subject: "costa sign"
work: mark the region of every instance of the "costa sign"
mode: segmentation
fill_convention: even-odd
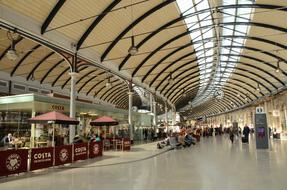
[[[69,163],[72,163],[72,145],[66,145],[62,146],[59,146],[55,147],[55,165],[58,166],[56,165],[61,165]]]
[[[53,166],[54,158],[54,152],[52,147],[47,147],[49,148],[36,148],[32,149],[31,154],[31,170],[35,170],[38,169],[51,167]]]
[[[51,109],[53,110],[64,111],[65,107],[61,105],[51,105]]]
[[[101,142],[92,142],[90,143],[89,152],[89,157],[92,158],[99,156],[102,156],[102,147],[103,147]]]
[[[74,161],[80,160],[84,160],[88,158],[88,143],[81,143],[79,144],[74,144]]]
[[[28,152],[28,150],[9,150],[5,151],[0,151],[0,176],[5,176],[9,175],[14,174],[25,172],[27,171]]]

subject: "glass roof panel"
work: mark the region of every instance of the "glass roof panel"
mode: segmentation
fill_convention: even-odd
[[[221,35],[222,35],[219,39],[211,40],[217,32],[213,27],[204,27],[215,24],[211,17],[211,13],[208,0],[176,0],[183,15],[190,13],[196,13],[202,10],[206,10],[194,16],[189,18],[184,19],[190,32],[190,36],[194,43],[194,47],[196,51],[196,55],[198,59],[200,77],[200,86],[197,94],[192,103],[193,106],[200,104],[213,97],[213,93],[216,89],[220,89],[227,81],[236,67],[236,63],[239,59],[240,54],[243,50],[240,47],[244,46],[245,38],[239,38],[248,34],[249,26],[244,24],[236,25],[237,22],[249,22],[253,9],[247,8],[230,8],[221,10],[222,14],[221,13],[222,18],[220,26],[218,28]],[[251,4],[256,1],[244,0],[223,0],[221,5],[247,4]],[[215,51],[215,41],[217,41],[219,50],[220,51]],[[218,53],[216,61],[214,59],[214,52]],[[211,76],[217,76],[211,80]],[[222,36],[229,36],[227,38]],[[227,26],[226,23],[230,23]],[[235,38],[234,36],[240,36]]]

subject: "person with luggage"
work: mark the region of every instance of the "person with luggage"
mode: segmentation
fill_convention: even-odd
[[[243,129],[243,134],[244,136],[242,138],[242,142],[244,143],[248,143],[249,141],[249,137],[250,129],[247,124],[246,124]]]

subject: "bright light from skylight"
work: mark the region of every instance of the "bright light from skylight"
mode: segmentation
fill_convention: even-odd
[[[214,27],[215,23],[212,16],[212,11],[209,6],[208,0],[177,0],[179,8],[185,18],[185,22],[187,27],[190,32],[190,36],[194,44],[194,47],[198,60],[200,76],[200,86],[197,95],[191,104],[194,107],[204,102],[213,97],[214,91],[221,88],[228,80],[236,66],[236,62],[239,61],[239,57],[245,42],[245,37],[248,33],[249,29],[248,25],[237,25],[233,22],[250,22],[253,9],[249,8],[224,8],[220,7],[220,13],[216,13],[221,17],[218,23],[220,37],[216,40],[219,44],[218,59],[217,64],[213,56],[217,47],[215,47],[215,38],[216,31]],[[227,5],[246,4],[251,4],[255,1],[247,0],[223,0],[222,2],[223,6]],[[214,69],[212,69],[214,64]]]

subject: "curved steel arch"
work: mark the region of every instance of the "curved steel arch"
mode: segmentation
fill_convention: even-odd
[[[181,84],[186,84],[188,82],[193,79],[194,75],[193,77],[193,74],[197,74],[197,72],[195,72],[190,75],[185,76],[184,78],[188,78],[186,79],[183,81],[182,81],[176,85],[171,86],[165,93],[164,96],[165,96],[167,95],[167,96],[168,100],[170,96],[173,92],[172,90],[169,94],[168,96],[167,93],[168,95],[168,93],[170,90],[178,88],[181,86],[183,85]],[[197,81],[193,81],[190,83],[187,84],[191,84],[196,83],[200,81],[200,79],[195,80]],[[245,90],[253,95],[257,98],[259,98],[254,94],[249,90],[245,89],[244,89]],[[240,86],[237,87],[242,88],[244,87],[240,85]],[[186,86],[185,87],[181,87],[181,88],[185,88]]]
[[[123,99],[128,100],[127,96],[124,94],[127,92],[123,91],[123,89],[117,89],[120,90],[116,93],[119,94],[124,95],[119,97],[122,97],[122,101]],[[121,101],[120,99],[119,102],[117,102],[118,105]]]
[[[108,7],[105,8],[102,12],[92,23],[84,33],[81,37],[77,43],[76,48],[78,50],[79,50],[83,43],[89,35],[94,29],[104,18],[117,4],[121,2],[121,0],[113,0],[112,3],[109,4]]]
[[[122,99],[119,103],[119,107],[123,109],[128,109],[128,99]]]
[[[211,11],[213,9],[209,8],[194,13],[188,14],[184,16],[181,15],[181,16],[173,20],[172,20],[158,28],[158,29],[154,31],[141,41],[136,47],[139,48],[143,45],[149,40],[156,35],[161,31],[170,26],[184,19],[185,18],[194,16],[202,13]],[[279,11],[287,11],[286,7],[282,6],[273,5],[263,4],[253,4],[247,5],[249,4],[243,5],[244,4],[239,5],[238,4],[234,5],[230,5],[214,7],[214,10],[218,9],[219,10],[235,8],[254,8],[271,9],[275,9]],[[122,68],[131,56],[128,54],[121,63],[119,67],[119,70],[123,69]]]
[[[232,95],[237,95],[237,93],[230,89],[223,89],[224,93],[226,93]],[[176,103],[181,100],[183,98],[181,95],[179,98],[179,96],[175,98],[174,103],[174,104],[178,104]],[[246,103],[242,100],[244,100],[242,96],[236,96],[238,100],[239,99],[242,104],[241,105],[245,104]],[[193,88],[192,91],[197,89],[195,88]]]
[[[93,87],[89,89],[86,94],[87,96],[96,86],[105,81],[105,80],[106,79],[102,80],[92,86]],[[97,91],[94,96],[94,98],[97,94]]]
[[[139,23],[146,18],[151,15],[155,12],[168,5],[173,2],[175,2],[175,0],[166,0],[149,10],[141,16],[134,21],[117,36],[115,40],[113,40],[113,41],[104,52],[101,57],[101,61],[105,61],[104,60],[109,53],[113,48],[120,40],[123,36],[127,34],[129,31],[130,30]]]
[[[126,89],[122,87],[117,89],[117,93],[115,94],[124,94],[127,92],[125,91]],[[111,100],[113,99],[109,99],[109,102],[113,101]],[[110,93],[107,97],[111,95]],[[125,98],[126,98],[126,97],[125,96]]]
[[[198,88],[196,87],[194,88],[188,90],[190,91],[185,92],[186,94],[185,98],[182,93],[178,95],[172,103],[175,105],[177,105],[179,101],[183,101],[183,100],[188,98],[189,100],[194,98],[194,96],[190,96],[195,94],[193,93],[197,93]]]
[[[251,67],[252,68],[257,69],[262,72],[263,72],[268,75],[272,77],[278,81],[283,85],[285,84],[275,76],[272,74],[253,65],[248,64],[241,62],[235,62],[238,63],[244,64],[243,66]],[[200,72],[196,71],[192,73],[187,73],[189,71],[185,71],[184,69],[184,71],[175,76],[174,75],[174,79],[175,79],[180,76],[186,73],[189,74],[189,75],[191,74],[192,75],[197,73],[198,75],[196,76],[192,76],[194,77],[198,77]],[[162,81],[161,79],[161,83],[159,83],[157,87],[155,89],[157,90],[162,83],[168,78],[168,74]],[[168,82],[161,90],[160,93],[162,93],[169,84]],[[274,87],[275,88],[273,83],[270,83],[268,80],[268,83]],[[190,70],[194,68],[194,66],[190,68],[188,69]],[[265,80],[267,83],[266,79],[261,77],[260,78]],[[243,70],[241,69],[237,67],[236,69]],[[180,67],[185,66],[187,65],[183,65]],[[226,61],[221,61],[224,62],[228,62]],[[256,73],[253,74],[257,75]]]
[[[273,65],[260,59],[254,58],[250,56],[241,55],[241,57],[243,57],[251,59],[261,63],[262,64],[266,65],[274,69],[276,69],[276,66]],[[253,68],[257,69],[261,70],[260,71],[265,73],[269,75],[270,76],[271,76],[278,81],[283,85],[284,85],[284,82],[283,82],[271,73],[266,71],[262,69],[259,69],[259,67],[257,67],[253,65],[252,65]],[[190,63],[196,61],[194,60],[191,61],[186,63],[175,69],[174,72],[186,66],[189,66]],[[158,89],[161,84],[168,78],[168,74],[158,85],[155,89]],[[163,72],[160,72],[154,79],[158,78]],[[249,66],[251,66],[250,64],[245,64],[247,63],[241,62],[236,62],[239,63],[244,63],[244,65]],[[180,75],[177,75],[174,79],[178,77]],[[163,91],[167,85],[162,89]],[[182,71],[184,72],[181,72],[182,75],[185,71]],[[221,55],[226,55],[227,57],[227,54],[223,54]],[[211,57],[213,56],[209,56],[207,57]],[[222,61],[225,62],[227,61]],[[232,53],[231,55],[233,55]],[[232,60],[231,62],[233,62]]]
[[[159,61],[155,64],[153,66],[146,74],[142,79],[142,82],[144,82],[148,75],[161,63],[168,58],[181,50],[186,49],[184,48],[191,47],[189,46],[193,44],[192,43],[188,43],[180,47],[169,53],[165,56]],[[194,50],[191,54],[191,55],[195,53],[195,52]]]
[[[100,95],[100,99],[106,99],[104,98],[107,94],[108,92],[108,95],[111,91],[115,92],[120,89],[125,87],[127,86],[121,86],[124,84],[120,83],[116,83],[118,84],[114,84],[111,88],[106,89],[106,91],[102,94]]]
[[[78,93],[80,93],[81,90],[90,82],[94,79],[101,75],[105,74],[105,72],[102,72],[98,74],[99,75],[94,76],[89,79],[78,89]],[[103,81],[105,80],[101,80],[101,82]]]
[[[81,80],[82,80],[86,77],[95,72],[99,70],[95,69],[93,70],[92,70],[87,73],[77,80],[76,84],[79,84]]]
[[[46,31],[46,30],[51,22],[52,22],[53,19],[56,15],[60,9],[64,4],[66,0],[58,0],[57,4],[54,7],[48,16],[45,20],[41,27],[41,34],[43,35]]]
[[[61,89],[63,89],[71,79],[71,77],[67,77],[69,78],[61,85]],[[90,68],[86,66],[87,67],[83,67],[79,69],[78,68],[78,73],[84,70]]]
[[[119,93],[123,93],[127,91],[128,91],[128,89],[122,86],[120,87],[116,90],[120,90],[115,93],[109,93],[104,99],[108,102],[110,102],[114,96],[115,95]]]
[[[256,90],[256,86],[255,88],[251,85],[245,82],[238,79],[233,79],[229,78],[231,79],[225,84],[231,84],[243,89],[254,96],[257,100],[258,98],[258,96],[248,89],[243,86],[236,83],[230,81],[230,80],[239,82],[241,85],[241,83],[244,84],[250,88],[254,90]],[[193,84],[193,86],[195,82],[199,82],[199,80],[195,81],[193,83],[189,83],[183,87],[181,88],[185,88],[188,87],[188,86]],[[172,92],[169,92],[171,93],[167,96],[168,100],[170,96],[171,96]],[[180,86],[186,82],[187,81],[182,81],[180,85]],[[259,93],[263,96],[264,94],[261,92]],[[170,99],[172,100],[173,98],[176,94]],[[188,78],[187,80],[189,80]]]
[[[103,89],[102,87],[99,91],[97,91],[96,95],[102,91],[100,90],[102,90],[107,87],[105,85]],[[121,80],[117,79],[113,80],[115,81],[111,81],[109,82],[114,83]],[[112,84],[111,89],[113,86]]]
[[[285,62],[287,62],[285,59],[283,59],[280,57],[268,52],[262,52],[261,50],[254,48],[243,46],[221,46],[224,47],[228,47],[232,48],[233,47],[246,49],[260,52],[276,58],[279,60],[279,59]],[[154,78],[150,84],[150,86],[154,83],[159,76],[165,72],[165,70],[172,66],[174,63],[173,63],[167,66]],[[278,81],[283,85],[285,83],[278,78],[270,73],[265,71],[266,70],[260,69],[258,68],[260,67],[253,66],[253,67],[258,69],[267,74],[270,75]],[[172,72],[174,72],[188,64],[197,60],[193,60],[193,61],[186,63],[177,68]],[[167,75],[157,86],[155,89],[159,89],[158,88],[169,76]],[[228,62],[232,62],[236,63],[234,61],[230,61]],[[213,57],[211,56],[208,56],[205,58],[209,57]],[[266,64],[269,66],[272,64]],[[146,78],[149,75],[145,75]],[[225,61],[220,61],[223,62],[227,62]],[[273,68],[276,68],[274,65]],[[210,49],[212,48],[207,48]],[[205,50],[207,49],[202,49]],[[238,63],[240,63],[239,61]],[[265,62],[264,63],[265,65]]]
[[[231,37],[250,39],[262,42],[262,40],[266,43],[278,46],[282,48],[287,49],[287,46],[285,46],[282,44],[268,40],[266,40],[262,38],[253,37],[245,36],[221,36],[224,37]],[[163,70],[161,70],[157,76],[155,76],[151,83],[149,85],[151,86],[162,73],[174,64],[175,63],[171,64],[170,64],[166,66]],[[209,48],[201,50],[202,51],[207,51],[205,50],[210,49],[212,48]],[[207,38],[207,40],[210,40],[214,38],[212,38]],[[274,67],[272,68],[276,69],[276,67],[272,65],[271,67]],[[263,62],[268,64],[266,65],[271,65],[266,62]],[[241,57],[244,55],[240,55]],[[155,68],[155,67],[156,66],[152,67]],[[225,54],[220,54],[223,55]],[[207,56],[210,57],[212,56]],[[256,59],[258,58],[253,58]],[[264,61],[259,61],[262,62]]]
[[[31,53],[35,52],[35,50],[36,50],[40,47],[42,46],[39,44],[35,46],[30,50],[32,51],[28,51],[18,62],[14,67],[10,74],[11,78],[12,77],[18,68],[26,59]]]
[[[98,93],[97,90],[94,94],[94,97],[96,97]],[[100,91],[106,87],[104,86],[103,85],[100,89]]]
[[[165,42],[157,48],[150,53],[136,68],[132,73],[132,77],[135,76],[135,75],[138,71],[147,61],[148,60],[161,49],[167,45],[195,31],[202,29],[213,27],[215,25],[208,25],[193,30],[182,33]],[[287,31],[287,29],[282,27],[262,23],[252,22],[227,22],[225,23],[220,23],[220,25],[249,25],[266,28],[274,30],[277,30],[286,33]],[[224,35],[226,36],[220,36],[220,38],[239,38],[256,39],[259,41],[268,42],[272,42],[269,44],[272,44],[280,47],[286,49],[286,46],[277,43],[263,38],[254,37],[246,36]],[[213,39],[217,37],[213,37],[209,38],[204,39],[204,41]],[[192,43],[195,44],[199,42],[202,42],[202,40],[198,40],[198,41]]]
[[[44,61],[56,53],[53,51],[51,52],[44,57],[35,65],[26,78],[26,80],[29,80],[32,75],[36,70]]]
[[[122,94],[118,94],[115,98],[114,101],[110,102],[113,104],[118,105],[118,104],[122,99],[127,98],[129,98],[126,96],[129,96],[125,93],[120,93]]]
[[[107,100],[109,102],[110,102],[114,99],[117,94],[115,92],[113,95],[112,93],[112,97],[111,95]]]
[[[61,60],[51,67],[43,77],[40,81],[40,84],[42,84],[49,74],[58,66],[62,63],[65,63],[65,59],[63,59]]]
[[[60,75],[58,75],[58,77],[53,81],[51,86],[54,87],[54,86],[57,82],[60,77],[70,69],[70,67],[67,68],[60,73]]]

